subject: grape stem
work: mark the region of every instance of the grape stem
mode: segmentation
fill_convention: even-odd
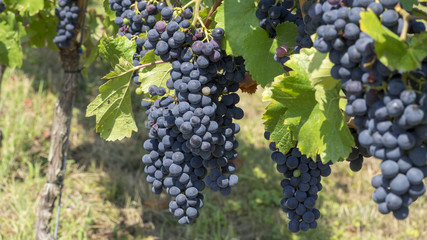
[[[150,99],[143,99],[142,101],[154,103],[155,101],[156,100]]]
[[[140,12],[138,8],[138,2],[135,0],[135,3],[130,6],[130,8],[134,7],[134,11],[136,14],[140,14]]]
[[[403,24],[402,31],[400,35],[400,39],[403,41],[406,41],[407,34],[409,26],[409,22],[410,20],[419,19],[427,20],[427,18],[426,17],[418,16],[413,16],[404,9],[398,4],[394,8],[396,12],[397,12],[402,16],[403,20]]]
[[[203,29],[204,32],[206,37],[205,36],[205,40],[209,41],[209,37],[210,35],[207,28],[206,27],[203,22],[203,21],[199,15],[198,18],[197,18],[200,24],[202,25]]]
[[[201,0],[191,0],[190,2],[184,5],[184,7],[182,7],[182,11],[183,10],[187,8],[192,4],[196,2],[199,2],[200,4]],[[198,10],[197,12],[199,12]]]
[[[354,117],[350,117],[347,115],[345,115],[346,117],[347,122],[347,126],[350,128],[357,129],[357,127],[354,123]]]
[[[199,16],[200,7],[201,3],[202,0],[194,0],[196,4],[195,6],[194,13],[194,18],[192,24],[194,27],[197,21],[198,21],[200,17]]]
[[[212,21],[210,18],[211,16],[221,4],[222,4],[223,0],[215,0],[215,1],[207,16],[205,21],[204,24],[207,27],[209,27]]]
[[[303,4],[308,0],[299,0],[299,7],[301,10],[302,17],[304,20],[305,14],[302,10],[302,8]]]
[[[149,63],[137,66],[136,68],[135,66],[135,69],[139,69],[155,65],[165,63],[164,61],[158,61],[150,63]]]
[[[422,93],[422,86],[424,86],[425,82],[426,81],[421,78],[417,78],[411,74],[409,73],[405,73],[403,76],[405,80],[405,82],[404,80],[405,85],[410,85],[410,83],[409,79],[417,83],[418,87],[419,86],[418,90],[413,90],[418,93]],[[412,89],[412,86],[411,87]]]
[[[408,30],[409,25],[409,21],[411,18],[411,16],[405,9],[401,8],[399,4],[398,3],[395,7],[395,11],[399,13],[402,16],[403,20],[403,24],[402,31],[400,35],[400,39],[403,41],[406,41],[406,38]]]

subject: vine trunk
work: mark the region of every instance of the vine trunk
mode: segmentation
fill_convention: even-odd
[[[1,98],[1,86],[4,73],[6,69],[6,66],[4,64],[0,64],[0,100]],[[2,146],[2,141],[3,139],[2,130],[0,126],[0,149]]]
[[[69,135],[70,131],[70,124],[72,117],[72,113],[74,100],[77,93],[78,85],[78,79],[80,72],[80,60],[79,51],[80,45],[76,39],[72,39],[70,48],[60,48],[60,55],[64,72],[64,76],[58,100],[55,107],[55,114],[52,128],[51,143],[48,161],[48,167],[46,175],[47,181],[42,189],[40,193],[40,197],[35,228],[35,240],[53,240],[56,238],[51,233],[51,223],[56,200],[60,194],[63,182],[65,171],[65,160],[67,156]],[[78,24],[76,30],[76,34],[81,31],[87,4],[87,0],[79,0],[78,4],[80,11]]]
[[[39,206],[36,223],[36,240],[54,239],[50,232],[51,228],[51,224],[55,202],[59,194],[64,172],[63,160],[67,153],[68,149],[67,144],[70,130],[69,127],[70,123],[74,98],[77,92],[78,84],[79,59],[77,42],[74,42],[72,48],[61,49],[60,54],[65,72],[60,94],[58,101],[55,108],[55,115],[52,128],[52,133],[50,151],[48,159],[47,180],[40,194]]]

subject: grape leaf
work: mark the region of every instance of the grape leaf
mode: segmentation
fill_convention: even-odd
[[[416,0],[407,0],[403,1],[400,1],[400,2],[405,10],[410,11],[412,11],[414,5],[415,5],[419,2]]]
[[[110,21],[114,21],[114,20],[116,16],[115,17],[115,12],[110,9],[110,5],[108,0],[104,0],[103,6],[107,17],[108,17]]]
[[[83,46],[82,44],[82,49],[84,54],[83,65],[86,68],[90,66],[97,58],[99,54],[98,49],[99,44],[94,43],[92,40],[92,39],[89,38]]]
[[[239,84],[240,86],[240,90],[247,93],[252,94],[256,92],[258,84],[253,80],[251,75],[249,75],[251,74],[247,72],[246,71],[244,81]]]
[[[56,36],[57,32],[56,24],[46,24],[46,22],[53,23],[57,23],[57,18],[48,11],[42,11],[38,14],[30,17],[28,26],[25,29],[27,33],[29,40],[29,45],[35,47],[42,47],[46,45],[46,42],[51,48],[55,49],[56,45],[51,40]]]
[[[360,22],[361,30],[369,34],[375,41],[375,51],[379,60],[391,70],[397,70],[401,72],[411,71],[421,67],[421,63],[424,58],[427,57],[427,44],[424,43],[427,41],[427,33],[415,34],[409,43],[402,40],[390,30],[383,26],[375,14],[370,10],[367,12],[362,12]]]
[[[288,45],[290,50],[292,50],[295,44],[295,39],[298,34],[297,30],[297,26],[294,24],[289,22],[285,22],[281,24],[279,24],[276,28],[276,30],[277,36],[275,37],[280,45],[286,44]]]
[[[292,55],[291,58],[285,65],[293,69],[288,76],[283,75],[276,78],[276,81],[273,83],[272,98],[280,103],[287,109],[285,113],[284,123],[291,130],[292,134],[297,141],[301,152],[309,157],[314,158],[319,154],[324,162],[332,161],[334,162],[342,160],[349,155],[354,142],[346,123],[344,115],[340,109],[340,84],[336,84],[334,88],[330,89],[326,88],[324,84],[318,84],[313,87],[309,65],[313,58],[316,51],[313,49],[302,49],[300,53]]]
[[[418,16],[425,17],[427,16],[427,6],[425,6],[420,3],[418,4],[414,6],[413,5],[413,10],[414,16]],[[424,22],[425,24],[425,19]]]
[[[137,132],[137,127],[134,119],[131,102],[130,87],[130,81],[133,71],[134,65],[123,58],[120,58],[118,63],[113,71],[103,78],[109,80],[99,88],[100,93],[88,106],[86,112],[86,117],[96,116],[96,132],[100,133],[101,137],[108,141],[120,140],[126,137],[130,137],[133,131]]]
[[[14,14],[8,14],[4,13],[0,15],[0,63],[4,64],[9,67],[13,68],[22,66],[22,62],[23,56],[21,44],[21,34],[23,33],[22,26],[15,18]]]
[[[310,57],[311,61],[308,67],[308,72],[312,73],[311,74],[311,79],[313,87],[320,84],[321,85],[326,89],[329,90],[335,87],[339,82],[339,80],[335,79],[332,77],[330,72],[332,67],[333,67],[333,63],[329,60],[328,54],[321,53],[316,51],[315,54]]]
[[[137,80],[141,82],[141,88],[143,92],[148,92],[148,88],[152,85],[162,86],[166,88],[166,80],[168,79],[171,68],[171,63],[161,63],[159,64],[155,64],[142,68],[139,72],[139,79]],[[149,51],[141,60],[141,64],[152,63],[156,62],[161,60],[160,57],[156,56],[153,51]]]
[[[287,125],[284,124],[286,108],[281,104],[275,101],[266,107],[266,111],[263,116],[265,128],[265,130],[271,133],[270,137],[270,141],[275,142],[277,147],[280,151],[284,153],[288,152],[291,148],[295,146],[295,142],[292,137],[292,133],[289,129]]]
[[[100,42],[99,47],[99,52],[102,58],[106,59],[114,68],[119,62],[118,56],[120,56],[129,62],[133,62],[132,61],[133,56],[136,51],[136,42],[128,39],[124,36],[119,36],[115,38],[113,37],[108,37],[104,35]]]
[[[24,16],[26,12],[27,13],[30,15],[33,15],[43,9],[44,9],[44,0],[8,0],[4,2],[8,5],[10,5],[14,4],[16,9],[19,11],[22,16]]]
[[[263,87],[272,82],[274,78],[284,72],[283,66],[281,64],[274,61],[274,57],[276,48],[286,43],[292,50],[295,36],[297,32],[295,24],[289,23],[282,23],[277,28],[277,36],[273,39],[270,38],[265,30],[261,28],[257,28],[248,35],[243,44],[245,51],[242,56],[245,58],[245,67],[251,74],[254,80]]]
[[[302,125],[298,135],[298,146],[301,152],[308,153],[319,153],[321,158],[325,162],[342,160],[348,156],[351,151],[354,144],[354,140],[346,124],[345,117],[341,111],[339,104],[340,101],[339,94],[342,85],[338,84],[334,89],[328,90],[321,87],[316,88],[316,94],[315,96],[318,103],[308,117],[306,122]],[[304,142],[300,140],[304,138]]]
[[[245,0],[225,0],[221,6],[217,8],[216,12],[215,21],[217,23],[216,27],[220,27],[224,29],[226,34],[223,40],[223,47],[227,54],[237,56],[243,56],[243,53],[247,51],[242,44],[247,37],[252,32],[255,27],[259,26],[259,21],[255,15],[256,9],[257,9],[253,1]]]

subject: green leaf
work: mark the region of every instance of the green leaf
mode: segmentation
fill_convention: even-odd
[[[136,42],[128,39],[124,36],[119,36],[115,38],[113,37],[107,37],[104,35],[100,42],[99,47],[99,52],[102,58],[106,59],[114,68],[119,62],[119,57],[123,57],[126,61],[131,62],[134,54],[136,51]]]
[[[114,20],[116,16],[115,17],[115,12],[110,9],[110,5],[108,0],[104,0],[104,3],[103,4],[106,15],[109,19],[110,21],[114,21]]]
[[[142,68],[139,72],[139,80],[141,83],[140,87],[144,92],[148,92],[148,88],[152,85],[162,86],[166,88],[166,81],[169,77],[169,73],[171,69],[171,63],[161,63],[159,64],[155,64]],[[141,64],[153,63],[162,60],[157,56],[155,55],[153,51],[149,51],[141,60]]]
[[[316,51],[312,58],[308,68],[308,72],[311,73],[311,79],[313,87],[314,87],[318,85],[322,85],[325,89],[329,90],[335,87],[340,81],[332,77],[330,72],[332,67],[333,67],[333,63],[329,60],[328,54],[324,54],[317,51]]]
[[[350,154],[351,148],[354,144],[352,136],[346,124],[345,117],[340,108],[340,84],[336,84],[334,88],[330,89],[327,88],[328,84],[314,84],[309,68],[310,64],[314,57],[316,51],[313,49],[302,49],[300,54],[292,55],[290,60],[285,65],[293,69],[288,76],[283,75],[276,78],[276,80],[273,84],[273,91],[272,98],[280,103],[287,109],[285,113],[284,124],[291,130],[292,134],[297,141],[301,152],[306,155],[313,158],[319,154],[324,162],[342,160]]]
[[[289,48],[292,49],[296,32],[297,33],[295,24],[290,23],[283,23],[277,29],[277,37],[273,39],[269,37],[266,31],[261,28],[257,28],[248,35],[243,44],[244,51],[243,56],[245,59],[245,67],[251,74],[254,80],[263,87],[272,82],[277,75],[283,74],[284,70],[282,65],[274,61],[275,52],[278,47],[284,44],[288,44]]]
[[[415,34],[409,44],[401,40],[398,36],[382,25],[376,15],[370,9],[369,12],[362,12],[360,22],[361,30],[369,34],[375,41],[375,51],[380,61],[390,69],[393,70],[397,70],[401,72],[411,71],[420,67],[422,61],[427,55],[427,44],[424,43],[427,39],[427,33]]]
[[[409,11],[413,11],[412,10],[414,6],[414,5],[418,4],[418,1],[416,0],[407,0],[403,1],[400,1],[400,2],[405,10]]]
[[[123,58],[120,58],[119,62],[115,67],[114,71],[103,78],[111,79],[99,88],[100,93],[88,106],[86,112],[86,117],[96,116],[96,132],[100,133],[101,137],[108,141],[120,140],[126,137],[130,137],[133,131],[138,131],[134,118],[131,103],[130,82],[133,71],[133,64],[127,61]]]
[[[427,15],[427,6],[421,5],[422,4],[418,4],[414,6],[413,7],[413,11],[415,16],[419,16],[426,17]],[[425,24],[425,19],[424,22]]]
[[[252,31],[255,27],[259,26],[259,20],[256,18],[255,13],[257,9],[253,1],[247,0],[227,0],[216,10],[215,22],[217,22],[217,27],[220,27],[224,29],[226,34],[223,40],[223,49],[225,49],[228,55],[243,56],[243,53],[247,51],[242,45],[244,41],[247,37]]]
[[[0,63],[4,64],[9,67],[13,68],[22,66],[22,62],[23,56],[21,45],[21,33],[23,32],[22,27],[19,22],[17,22],[13,14],[7,14],[3,13],[0,17]]]
[[[286,108],[281,104],[275,101],[266,107],[266,111],[263,116],[265,128],[265,130],[271,133],[270,137],[270,141],[275,142],[277,147],[280,151],[284,153],[288,152],[291,148],[295,146],[295,142],[292,137],[292,133],[284,123],[285,117]]]
[[[83,66],[86,68],[90,66],[97,58],[99,53],[98,50],[98,45],[94,44],[93,43],[90,38],[86,42],[86,44],[82,46],[82,48],[84,55]]]
[[[29,45],[33,47],[42,47],[49,43],[53,45],[52,39],[56,36],[57,30],[56,28],[57,18],[48,11],[41,11],[40,13],[29,18],[29,23],[25,29],[27,33],[29,40]],[[47,21],[51,24],[46,24]]]
[[[314,153],[318,153],[324,162],[342,160],[348,156],[351,151],[354,144],[354,140],[348,128],[343,114],[339,106],[340,101],[339,94],[342,85],[338,84],[334,89],[326,90],[322,87],[316,88],[316,98],[318,103],[307,118],[306,122],[302,125],[298,135],[298,146],[301,152],[306,153],[310,153],[311,157],[315,157]]]
[[[23,14],[28,13],[29,15],[33,15],[43,9],[44,9],[44,0],[9,0],[5,2],[8,5],[15,4],[16,7],[15,7],[20,13],[23,17]]]
[[[297,30],[297,26],[294,24],[289,22],[285,22],[283,23],[278,25],[276,29],[276,32],[277,36],[275,37],[278,41],[279,45],[287,44],[288,45],[290,50],[292,50],[295,44],[295,39],[298,34]]]
[[[427,58],[427,32],[423,32],[419,34],[414,34],[411,39],[409,44],[408,53],[410,53],[410,57],[414,57],[414,62],[417,66],[417,67],[410,70],[414,70],[420,67],[421,67],[421,63],[426,56]],[[403,62],[406,59],[402,59]]]

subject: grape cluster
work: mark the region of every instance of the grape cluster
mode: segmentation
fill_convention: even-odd
[[[4,3],[3,4],[3,0],[0,0],[0,13],[1,13],[6,9],[7,5]]]
[[[316,220],[320,218],[320,214],[319,210],[315,208],[315,204],[318,197],[318,192],[322,190],[321,177],[328,177],[331,173],[330,163],[323,164],[319,156],[314,160],[302,154],[297,147],[293,148],[285,155],[277,149],[275,143],[271,141],[270,148],[273,152],[271,156],[272,160],[277,164],[277,170],[284,175],[285,179],[280,182],[283,189],[283,194],[284,198],[281,201],[281,208],[287,215],[290,220],[288,227],[290,231],[295,233],[301,231],[305,231],[316,228],[317,224]],[[265,132],[264,136],[268,141],[270,138],[270,132]]]
[[[163,61],[170,62],[181,54],[181,46],[192,42],[196,35],[199,37],[203,34],[197,31],[194,35],[187,31],[191,25],[190,19],[193,17],[193,12],[191,7],[185,9],[181,11],[175,11],[164,2],[161,1],[156,4],[143,0],[132,1],[128,0],[109,0],[111,10],[115,11],[116,17],[114,21],[119,28],[118,35],[125,36],[129,39],[135,41],[137,46],[137,50],[133,57],[133,62],[135,66],[139,66],[141,60],[149,50],[154,50],[156,55],[159,55]],[[134,72],[133,79],[136,84],[140,84],[139,79],[138,72]],[[161,20],[157,21],[156,16],[160,16]]]
[[[329,52],[329,58],[334,64],[330,74],[337,79],[341,79],[343,89],[348,99],[346,114],[353,117],[358,129],[357,139],[361,147],[366,149],[369,154],[381,160],[381,174],[373,178],[372,184],[376,189],[373,195],[373,199],[378,205],[379,211],[384,214],[392,212],[397,219],[403,219],[407,217],[409,211],[408,206],[426,191],[422,181],[426,174],[427,151],[424,141],[427,140],[425,133],[427,102],[425,98],[427,87],[422,85],[427,75],[427,64],[423,61],[423,68],[404,76],[400,73],[391,71],[376,58],[374,50],[374,40],[367,34],[360,30],[360,13],[370,8],[380,19],[382,24],[399,36],[403,28],[403,19],[394,9],[395,5],[400,4],[398,0],[382,0],[378,2],[373,0],[355,1],[328,0],[321,3],[314,3],[310,8],[309,12],[311,17],[320,19],[321,24],[316,30],[318,37],[313,43],[317,50],[324,53]],[[425,30],[424,24],[410,20],[408,33],[418,33]]]
[[[413,89],[405,89],[401,74],[393,74],[394,78],[387,79],[387,88],[391,90],[386,93],[380,91],[377,101],[367,109],[367,116],[362,121],[358,138],[361,145],[369,149],[370,153],[377,158],[382,160],[381,167],[381,174],[373,178],[372,184],[376,189],[373,195],[373,200],[379,204],[378,208],[381,213],[386,214],[392,211],[394,216],[398,219],[403,219],[407,217],[409,212],[408,206],[419,197],[425,193],[425,186],[422,180],[427,176],[425,171],[427,159],[425,131],[427,105],[424,103],[425,93],[417,94]],[[424,71],[424,80],[427,73],[427,71]],[[410,83],[414,87],[416,83]]]
[[[76,1],[70,0],[58,0],[58,5],[55,10],[55,14],[59,21],[57,27],[57,36],[53,40],[53,42],[62,48],[69,47],[71,46],[71,40],[76,36],[74,30],[77,26],[78,22],[79,11],[79,7],[76,5]]]
[[[147,181],[152,184],[152,191],[158,195],[164,190],[174,198],[169,205],[170,212],[177,217],[179,224],[190,224],[199,216],[199,211],[203,206],[203,196],[200,192],[207,186],[212,190],[228,196],[231,192],[231,188],[237,185],[238,177],[234,173],[236,168],[232,162],[237,156],[238,143],[235,136],[240,130],[239,124],[233,123],[233,119],[241,119],[244,115],[243,110],[235,105],[241,100],[235,92],[239,89],[239,83],[243,81],[245,72],[244,62],[242,58],[227,56],[221,48],[221,40],[224,35],[224,30],[220,28],[213,29],[206,35],[207,31],[200,28],[193,28],[189,20],[193,18],[192,8],[171,8],[163,2],[154,3],[143,1],[132,2],[112,0],[109,7],[117,12],[115,22],[120,27],[119,34],[136,41],[137,51],[134,57],[134,65],[139,65],[140,60],[148,51],[152,51],[171,66],[170,77],[166,82],[167,89],[153,85],[147,90],[152,99],[144,99],[141,104],[147,109],[148,120],[146,127],[149,132],[149,139],[144,142],[144,149],[150,153],[143,155],[142,161],[146,165]],[[138,82],[138,76],[135,72],[133,81]]]
[[[150,153],[143,155],[142,161],[147,166],[143,169],[148,175],[146,179],[148,183],[152,184],[152,191],[157,194],[161,193],[164,187],[167,189],[167,193],[176,198],[169,203],[171,213],[178,217],[180,225],[189,223],[198,216],[198,212],[203,206],[203,195],[199,192],[206,188],[202,178],[207,174],[206,168],[202,166],[193,167],[190,162],[193,157],[191,153],[186,152],[183,150],[185,143],[178,141],[182,138],[175,124],[175,118],[172,113],[172,110],[179,107],[174,98],[169,96],[157,100],[152,104],[150,100],[142,102],[142,105],[147,108],[147,114],[149,122],[146,125],[149,130],[149,140],[146,140],[143,145],[144,149]],[[165,89],[161,87],[152,87],[157,94],[164,95]]]
[[[240,128],[238,124],[232,122],[232,118],[241,119],[243,115],[243,111],[235,105],[239,102],[239,96],[233,92],[239,90],[235,83],[239,82],[244,70],[242,66],[244,60],[225,57],[215,66],[219,67],[216,74],[204,72],[202,68],[193,66],[198,60],[186,61],[178,58],[173,64],[175,70],[171,73],[171,77],[168,81],[168,88],[175,91],[174,96],[163,97],[154,101],[150,100],[143,100],[142,105],[147,108],[148,120],[146,126],[149,131],[149,139],[144,144],[144,149],[150,152],[143,157],[142,161],[146,165],[147,181],[153,185],[153,192],[159,194],[164,188],[168,194],[174,197],[169,206],[170,212],[176,216],[179,224],[186,224],[191,223],[199,216],[198,212],[203,205],[203,196],[200,192],[208,185],[212,191],[218,191],[224,195],[230,195],[231,188],[238,184],[238,177],[234,174],[236,166],[230,161],[238,157],[235,149],[239,146],[234,135],[239,132]],[[150,86],[149,92],[162,97],[166,91],[163,87]],[[173,79],[177,72],[182,73],[179,79]],[[189,64],[193,64],[189,71],[188,67],[180,68]]]

